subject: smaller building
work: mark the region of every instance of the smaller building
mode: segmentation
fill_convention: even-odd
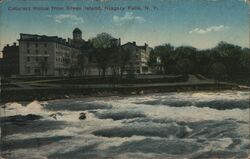
[[[126,50],[131,53],[131,58],[130,65],[131,65],[127,71],[127,72],[132,71],[132,73],[137,74],[149,74],[150,72],[150,70],[148,66],[149,56],[150,58],[150,52],[153,50],[146,44],[146,42],[144,46],[138,46],[137,47],[136,42],[129,42],[121,46],[124,50]]]
[[[19,46],[15,45],[17,44],[15,42],[14,44],[10,46],[11,45],[6,45],[3,49],[2,53],[1,66],[1,73],[3,76],[7,76],[18,75],[19,73]]]

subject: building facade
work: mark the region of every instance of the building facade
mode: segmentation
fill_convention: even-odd
[[[144,46],[137,46],[136,42],[129,42],[121,46],[123,49],[129,51],[131,55],[130,65],[132,66],[128,67],[131,69],[126,72],[132,71],[132,73],[137,74],[147,74],[151,73],[150,69],[148,65],[148,63],[150,56],[150,52],[153,50],[146,44],[146,42]],[[134,70],[131,70],[132,69]]]
[[[73,29],[73,39],[68,38],[68,40],[55,36],[38,35],[30,34],[20,34],[19,45],[19,67],[20,75],[41,76],[91,76],[100,75],[100,69],[98,69],[95,57],[93,51],[95,50],[91,41],[92,40],[85,41],[82,37],[82,32],[79,28]],[[130,62],[132,66],[133,70],[132,72],[136,74],[146,74],[150,73],[150,71],[147,63],[149,59],[149,56],[151,49],[146,43],[144,46],[137,46],[135,42],[131,43],[131,42],[121,45],[121,39],[114,39],[116,38],[110,40],[111,47],[118,48],[126,50],[132,54]],[[107,68],[106,75],[112,75],[112,68]],[[132,71],[127,69],[127,72]]]
[[[29,34],[20,34],[19,45],[20,61],[20,75],[26,75],[49,76],[63,76],[68,74],[71,66],[72,62],[77,60],[77,57],[80,52],[78,48],[72,46],[64,39],[54,36],[37,35]]]

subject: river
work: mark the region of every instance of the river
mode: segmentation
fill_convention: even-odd
[[[172,93],[150,94],[137,96],[121,97],[105,97],[77,99],[63,99],[43,102],[35,101],[28,103],[7,103],[1,106],[1,118],[2,140],[1,146],[3,158],[10,159],[58,159],[101,158],[135,159],[140,158],[148,159],[150,158],[175,159],[181,159],[188,158],[192,159],[211,158],[234,158],[238,159],[243,158],[248,158],[250,146],[249,140],[250,136],[249,129],[249,92],[239,91],[223,91],[219,92],[192,92]],[[11,116],[23,115],[34,114],[41,116],[41,118],[17,123],[10,120],[4,120]],[[86,120],[79,120],[80,113],[86,114]]]

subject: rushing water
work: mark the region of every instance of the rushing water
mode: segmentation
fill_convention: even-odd
[[[28,104],[12,103],[7,103],[1,109],[1,114],[2,144],[1,142],[2,155],[4,158],[43,159],[56,159],[105,158],[169,158],[177,159],[190,158],[194,159],[209,158],[248,158],[250,146],[249,119],[249,92],[235,91],[227,91],[223,92],[195,92],[154,94],[149,95],[126,97],[114,97],[79,99],[72,99],[58,100],[43,102],[34,101]],[[29,120],[22,122],[13,122],[8,116],[22,115],[35,114],[41,116],[35,119]],[[86,113],[86,120],[79,120],[79,113]]]

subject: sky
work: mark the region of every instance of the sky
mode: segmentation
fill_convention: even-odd
[[[99,33],[105,32],[109,33],[116,38],[121,38],[122,43],[136,41],[138,45],[148,44],[152,47],[163,44],[169,43],[175,46],[192,46],[201,49],[213,48],[218,42],[223,41],[245,47],[249,47],[249,4],[244,0],[4,0],[0,6],[0,39],[1,49],[7,44],[11,44],[19,39],[21,33],[25,33],[57,36],[65,38],[72,38],[72,30],[77,27],[81,29],[83,33],[83,38],[86,40],[95,36]],[[67,7],[78,7],[79,10],[68,10]],[[53,9],[51,7],[64,8],[63,10]],[[40,9],[36,9],[33,7],[40,7]],[[28,11],[27,7],[31,8]]]

